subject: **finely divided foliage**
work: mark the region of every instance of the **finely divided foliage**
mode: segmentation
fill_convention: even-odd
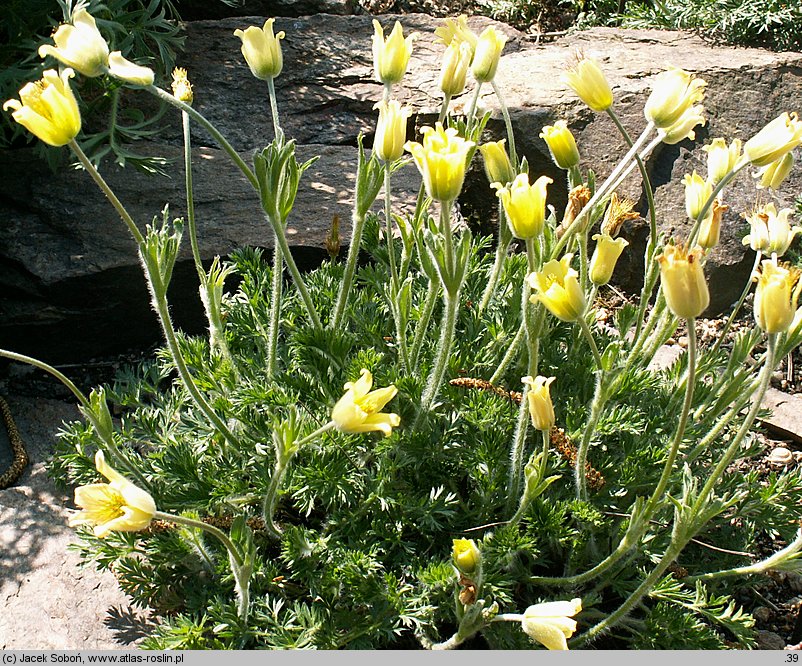
[[[160,617],[145,647],[192,649],[251,648],[576,648],[592,645],[639,648],[754,646],[753,620],[732,598],[757,575],[800,569],[802,485],[799,472],[740,473],[735,463],[759,452],[752,430],[776,363],[802,340],[799,273],[779,263],[791,228],[768,224],[756,254],[756,324],[727,346],[700,347],[694,322],[709,302],[704,265],[718,239],[705,228],[749,165],[771,168],[802,143],[802,126],[795,113],[783,114],[724,160],[712,149],[711,180],[690,175],[689,235],[671,240],[658,234],[645,160],[660,143],[691,138],[702,121],[705,82],[677,68],[658,78],[639,137],[632,139],[615,114],[615,98],[598,63],[579,55],[565,81],[596,113],[608,113],[631,150],[603,181],[581,168],[580,149],[564,122],[543,130],[570,188],[569,204],[563,216],[548,207],[548,183],[517,156],[510,117],[494,80],[506,38],[494,28],[477,36],[462,16],[437,31],[444,48],[471,58],[474,88],[464,114],[453,113],[449,86],[437,121],[401,150],[408,112],[378,120],[392,140],[371,155],[359,140],[350,246],[342,262],[332,233],[329,261],[305,275],[295,265],[284,231],[306,169],[282,129],[274,79],[281,74],[283,31],[273,33],[273,21],[238,32],[247,64],[268,92],[275,139],[248,164],[192,105],[192,95],[172,95],[150,82],[150,72],[116,66],[94,21],[81,9],[60,36],[88,33],[93,49],[73,43],[43,50],[80,71],[112,77],[122,86],[141,87],[181,112],[186,146],[187,220],[172,220],[168,208],[142,232],[83,152],[75,110],[52,92],[55,70],[5,104],[19,121],[46,110],[49,122],[24,125],[46,143],[52,124],[115,208],[136,242],[165,345],[152,360],[86,395],[53,367],[4,349],[0,355],[36,365],[64,381],[77,398],[85,420],[65,426],[49,470],[58,481],[76,489],[81,556],[115,573],[123,590]],[[198,122],[218,141],[259,194],[266,227],[274,237],[273,257],[246,247],[205,269],[199,254],[191,185],[190,122]],[[598,298],[627,244],[615,240],[635,214],[615,188],[637,167],[643,179],[650,233],[641,295],[603,319]],[[500,201],[498,238],[479,237],[451,220],[468,164],[481,154]],[[209,335],[187,337],[172,325],[167,293],[185,229],[190,238]],[[378,22],[374,34],[380,109],[395,109],[415,39],[396,24],[387,38]],[[484,117],[475,108],[484,85],[498,95],[507,129],[506,142],[483,143]],[[417,167],[423,178],[413,214],[401,214],[392,206],[393,173]],[[656,352],[682,325],[687,328],[688,348],[669,368],[652,368]],[[760,549],[766,535],[785,547],[771,554]],[[617,249],[594,254],[589,240],[603,240]],[[785,166],[771,170],[770,188],[780,187]],[[57,94],[69,97],[69,75],[58,79]],[[768,205],[751,213],[755,220],[772,217]],[[384,185],[384,205],[373,205]]]

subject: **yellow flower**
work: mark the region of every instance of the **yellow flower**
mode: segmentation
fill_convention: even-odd
[[[143,86],[148,86],[153,84],[154,80],[154,72],[150,68],[138,65],[124,58],[120,51],[114,51],[109,56],[109,73],[114,77],[134,85]]]
[[[380,431],[386,436],[390,436],[393,427],[400,425],[400,417],[394,413],[381,413],[380,410],[397,394],[397,389],[394,385],[370,391],[373,381],[372,374],[366,369],[362,369],[360,378],[355,382],[347,382],[344,387],[346,391],[342,398],[333,407],[331,417],[339,431],[346,433],[361,433],[373,431]]]
[[[97,451],[95,458],[96,469],[111,482],[92,484],[75,488],[75,504],[84,509],[69,519],[69,525],[73,526],[86,524],[94,526],[95,537],[102,538],[112,531],[139,531],[148,527],[156,511],[156,505],[151,495],[133,484],[107,464],[102,451]]]
[[[467,72],[470,66],[473,51],[468,43],[459,41],[452,41],[445,51],[440,74],[439,85],[442,92],[447,96],[452,97],[461,94],[465,88]]]
[[[667,245],[657,260],[660,265],[662,286],[669,309],[678,317],[685,319],[697,318],[709,305],[709,293],[701,261],[703,254],[702,248],[697,247],[688,252],[683,246]]]
[[[544,126],[540,135],[545,141],[556,165],[563,170],[568,170],[579,165],[580,157],[574,136],[568,128],[565,121],[559,120],[552,126]]]
[[[505,148],[506,138],[495,142],[489,142],[479,146],[484,162],[485,172],[489,183],[500,183],[505,185],[511,182],[516,177],[516,173]]]
[[[525,376],[521,380],[527,387],[527,395],[530,417],[534,428],[541,431],[550,431],[555,423],[555,417],[552,400],[550,394],[550,385],[557,378],[553,377],[547,378],[543,376],[538,376],[534,379],[530,376]]]
[[[694,170],[692,174],[686,174],[682,181],[685,187],[685,197],[686,213],[691,220],[696,220],[702,211],[713,190],[713,186],[710,182],[706,181]],[[712,209],[708,209],[708,216],[712,213]]]
[[[187,104],[192,104],[194,97],[192,86],[188,79],[186,68],[175,67],[172,73],[172,82],[171,87],[175,98]]]
[[[250,26],[244,30],[236,29],[233,34],[242,40],[241,51],[254,77],[265,81],[278,77],[283,67],[283,57],[280,42],[285,36],[285,32],[281,31],[274,35],[273,25],[276,19],[271,18],[266,21],[261,29],[255,26]]]
[[[523,630],[534,640],[540,643],[550,650],[567,650],[567,638],[571,637],[576,630],[577,623],[572,618],[583,609],[580,598],[576,598],[570,601],[548,602],[530,606],[524,613],[522,623]]]
[[[106,42],[98,30],[94,18],[84,9],[79,9],[72,14],[72,24],[61,24],[52,37],[56,45],[43,45],[39,47],[38,52],[40,57],[44,58],[49,55],[84,75],[90,77],[96,77],[105,73],[108,65],[109,49]]]
[[[700,224],[697,242],[701,247],[708,250],[719,244],[721,225],[723,213],[727,211],[729,207],[722,204],[717,197],[713,202],[711,209],[711,214],[706,217]]]
[[[644,110],[645,115],[658,129],[667,129],[674,125],[692,105],[703,99],[706,82],[681,69],[672,67],[657,76],[651,93],[646,103]]]
[[[757,188],[769,188],[777,190],[790,173],[794,163],[793,153],[789,152],[781,158],[771,163],[762,169],[759,175],[760,179]]]
[[[728,147],[724,138],[716,138],[709,145],[703,146],[703,150],[707,152],[708,180],[714,184],[719,182],[731,171],[735,168],[740,158],[742,144],[739,139],[734,139]]]
[[[398,160],[403,154],[406,137],[407,118],[413,113],[409,107],[402,107],[398,101],[392,99],[388,102],[379,102],[373,107],[379,109],[379,115],[373,149],[380,159],[388,163]]]
[[[563,81],[569,85],[585,104],[593,110],[597,112],[605,111],[612,107],[613,97],[611,89],[601,69],[595,60],[578,54],[576,64],[563,75]]]
[[[456,19],[448,18],[444,19],[444,25],[434,30],[435,34],[442,42],[447,47],[455,42],[464,42],[468,44],[471,50],[472,57],[478,41],[478,37],[467,25],[467,16],[463,14]]]
[[[501,188],[500,183],[492,183],[497,188],[497,195],[501,200],[511,229],[514,236],[521,239],[532,239],[542,233],[545,224],[546,212],[547,185],[554,181],[546,176],[541,176],[534,184],[530,185],[528,174],[520,174],[508,185]]]
[[[453,202],[462,190],[466,168],[466,160],[474,142],[465,140],[458,136],[455,128],[444,129],[439,121],[434,128],[422,127],[423,143],[407,142],[405,148],[412,156],[423,178],[427,193],[433,199],[440,202]]]
[[[541,271],[530,274],[527,278],[531,288],[538,292],[530,297],[530,301],[534,303],[541,302],[553,315],[566,322],[572,322],[577,320],[584,314],[586,303],[584,294],[578,280],[578,273],[569,266],[573,256],[569,252],[560,261],[552,260],[544,264]]]
[[[397,20],[392,31],[387,39],[384,38],[384,32],[380,23],[373,19],[374,33],[372,40],[372,46],[375,76],[378,81],[387,85],[400,82],[405,74],[412,51],[412,43],[417,35],[413,33],[405,39],[403,35],[403,28]]]
[[[12,118],[48,145],[62,146],[70,142],[77,135],[81,128],[81,117],[77,102],[70,88],[69,81],[74,75],[73,69],[65,68],[60,77],[55,70],[45,70],[41,80],[27,83],[19,92],[20,100],[12,99],[5,102],[3,110],[13,109]]]
[[[802,227],[797,226],[791,227],[789,217],[793,211],[789,208],[784,208],[778,213],[773,203],[769,203],[754,211],[746,218],[750,225],[750,234],[743,239],[743,245],[749,244],[754,251],[759,251],[765,254],[775,254],[780,257],[785,254],[796,235],[802,231]]]
[[[452,558],[457,569],[462,573],[468,576],[473,575],[477,570],[481,562],[481,554],[473,539],[453,539]]]
[[[786,265],[780,265],[775,259],[762,261],[761,271],[755,271],[753,278],[757,280],[753,309],[756,322],[765,332],[771,334],[787,331],[794,319],[800,287],[799,280],[799,271]]]
[[[488,26],[481,33],[476,44],[472,63],[471,70],[477,82],[490,82],[495,77],[502,51],[507,41],[508,37],[492,26]]]
[[[744,155],[754,166],[765,167],[779,159],[802,143],[802,121],[799,121],[797,114],[785,112],[769,123],[744,145]]]
[[[662,136],[662,142],[668,145],[673,145],[685,139],[689,139],[693,140],[696,136],[694,131],[697,126],[705,126],[706,120],[703,115],[704,109],[701,105],[694,105],[689,108],[681,115],[677,121],[667,128],[659,130]]]
[[[624,238],[613,238],[606,234],[596,234],[591,238],[596,241],[596,246],[590,264],[590,278],[593,283],[597,285],[602,285],[607,284],[610,280],[616,264],[625,247],[629,244]]]

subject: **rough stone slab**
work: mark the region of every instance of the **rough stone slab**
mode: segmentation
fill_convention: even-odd
[[[145,613],[132,607],[111,573],[94,571],[92,565],[81,567],[78,555],[67,548],[76,541],[73,530],[67,526],[68,509],[72,504],[70,497],[57,490],[45,473],[44,460],[51,454],[54,439],[62,421],[78,418],[78,411],[73,405],[53,400],[26,398],[9,398],[9,404],[32,462],[16,486],[0,491],[0,649],[133,649],[151,626]]]

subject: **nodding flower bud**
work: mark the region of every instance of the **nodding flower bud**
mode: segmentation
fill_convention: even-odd
[[[522,624],[522,629],[529,637],[545,646],[548,650],[568,650],[567,641],[576,631],[577,623],[572,618],[582,610],[581,599],[577,598],[570,601],[545,602],[528,607],[523,615]]]
[[[802,122],[798,118],[798,114],[785,112],[770,122],[753,137],[744,144],[744,155],[754,166],[764,167],[778,160],[802,143]]]
[[[140,86],[149,86],[153,84],[155,76],[154,71],[147,67],[139,65],[130,61],[123,57],[120,51],[115,51],[110,53],[108,61],[109,65],[109,74],[129,84]]]
[[[613,96],[610,86],[597,62],[578,53],[576,63],[563,74],[563,80],[589,108],[597,112],[607,111],[613,104]]]
[[[484,162],[485,171],[489,184],[500,183],[505,186],[514,180],[517,175],[505,148],[506,138],[495,142],[489,142],[479,146]]]
[[[261,29],[251,25],[243,31],[239,29],[234,31],[234,35],[240,38],[242,42],[241,51],[254,77],[266,81],[278,77],[283,68],[283,57],[280,42],[286,35],[282,30],[274,35],[273,25],[276,19],[271,18],[266,21]]]
[[[372,46],[374,66],[374,73],[376,80],[386,85],[390,85],[400,82],[405,75],[413,46],[413,40],[418,36],[414,33],[404,38],[401,23],[397,20],[389,36],[385,40],[383,28],[377,20],[373,20],[374,32],[372,40]]]
[[[647,119],[660,129],[666,129],[674,125],[689,108],[703,99],[706,82],[681,69],[672,67],[656,76],[653,87],[644,109],[644,113]]]
[[[507,41],[508,37],[492,26],[488,26],[481,33],[476,44],[471,69],[475,79],[480,83],[492,81],[495,76],[503,49]]]
[[[481,553],[473,539],[453,539],[452,557],[455,567],[463,574],[467,576],[473,576],[479,568],[481,563]]]
[[[771,334],[784,332],[790,327],[795,315],[800,290],[799,275],[799,270],[786,265],[779,265],[775,259],[761,261],[761,269],[753,274],[753,278],[757,280],[757,285],[754,298],[754,314],[756,322],[765,332]]]
[[[684,246],[667,245],[657,260],[660,265],[662,285],[668,307],[675,316],[685,319],[693,319],[699,316],[709,305],[709,293],[701,261],[703,254],[702,248],[697,247],[688,252]]]
[[[721,225],[723,213],[727,211],[729,207],[722,204],[719,198],[715,198],[711,208],[711,213],[700,223],[697,241],[698,245],[707,250],[711,249],[719,244]]]
[[[704,109],[701,105],[694,105],[689,108],[680,116],[678,120],[668,127],[660,130],[662,138],[662,142],[668,145],[674,145],[685,139],[695,140],[695,128],[698,126],[705,126],[706,120],[703,115]]]
[[[589,276],[592,282],[598,286],[606,284],[610,281],[617,262],[624,249],[630,243],[622,238],[613,238],[606,234],[596,234],[591,238],[596,241],[596,246],[590,264]]]
[[[779,189],[780,186],[788,176],[794,164],[794,160],[793,153],[789,152],[779,159],[771,163],[762,169],[759,174],[760,179],[757,186],[759,188],[769,188],[775,190]]]
[[[685,197],[686,213],[691,220],[696,220],[699,216],[708,200],[712,194],[713,188],[712,184],[704,179],[694,170],[692,174],[686,174],[682,181],[685,188]],[[712,213],[712,209],[708,208],[707,217]]]
[[[95,20],[85,9],[81,8],[73,12],[70,24],[61,24],[52,37],[56,45],[41,45],[37,51],[42,58],[50,55],[85,76],[92,77],[100,76],[107,71],[109,52],[108,45],[96,26]]]
[[[406,138],[406,132],[407,120],[413,111],[408,107],[402,107],[398,101],[378,102],[374,108],[379,108],[379,115],[373,149],[379,158],[387,163],[395,162],[403,155]]]
[[[520,379],[527,387],[527,398],[530,417],[534,428],[541,431],[550,431],[555,423],[555,415],[552,400],[550,394],[550,385],[557,378],[553,377],[547,378],[543,376],[538,376],[534,378],[527,376]]]
[[[462,93],[465,87],[467,74],[472,58],[472,51],[470,46],[467,42],[452,41],[447,48],[444,55],[440,74],[439,85],[442,92],[449,97],[453,97]]]
[[[750,245],[753,250],[765,254],[776,254],[778,257],[784,255],[787,251],[796,235],[802,232],[802,227],[797,226],[791,227],[789,216],[793,213],[789,207],[778,211],[773,203],[769,203],[749,213],[746,218],[750,225],[750,234],[743,238],[743,245]]]
[[[740,159],[742,142],[738,139],[734,139],[728,147],[725,138],[716,138],[710,144],[703,146],[703,150],[707,152],[708,180],[714,184],[719,182],[736,167]]]
[[[580,161],[580,156],[575,139],[564,120],[559,120],[552,126],[544,126],[539,136],[544,139],[548,147],[554,162],[560,169],[567,170],[578,166]]]
[[[501,187],[499,182],[492,185],[498,188],[497,195],[501,200],[511,229],[514,236],[521,239],[533,239],[542,233],[545,224],[546,210],[547,186],[554,181],[546,176],[539,177],[535,183],[530,185],[528,174],[519,174],[510,185]]]

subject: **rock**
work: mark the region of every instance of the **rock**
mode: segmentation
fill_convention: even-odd
[[[792,452],[784,447],[775,447],[770,453],[768,457],[768,461],[771,465],[779,467],[784,467],[793,463],[794,459]]]
[[[239,0],[235,3],[210,2],[197,2],[197,0],[178,0],[175,4],[178,12],[182,19],[188,21],[203,19],[219,19],[236,16],[297,17],[321,13],[341,15],[353,14],[358,6],[357,0]]]
[[[91,563],[83,568],[78,554],[67,547],[77,541],[73,529],[67,526],[68,508],[73,506],[69,496],[56,488],[46,474],[44,461],[52,454],[53,442],[63,420],[78,419],[78,410],[72,405],[53,400],[10,397],[9,403],[22,439],[26,443],[32,463],[14,487],[0,491],[0,596],[0,649],[88,650],[132,649],[153,628],[147,614],[133,609],[111,572],[98,572]]]
[[[646,163],[654,183],[661,230],[687,230],[681,176],[693,169],[705,171],[704,142],[718,136],[748,138],[802,96],[802,54],[711,46],[686,33],[605,29],[576,33],[542,46],[510,27],[495,23],[509,38],[496,80],[510,107],[520,153],[528,158],[531,172],[553,177],[548,200],[560,211],[566,199],[564,174],[555,168],[539,135],[542,126],[564,117],[576,134],[585,166],[604,178],[625,151],[608,117],[590,112],[558,78],[577,47],[599,59],[613,86],[618,114],[633,135],[646,125],[641,110],[655,75],[668,63],[696,71],[709,82],[707,100],[709,125],[697,133],[697,140],[659,148]],[[0,165],[8,176],[0,186],[0,344],[54,360],[73,360],[153,341],[159,337],[148,303],[136,258],[121,224],[85,174],[64,169],[52,177],[26,150],[0,151]],[[349,179],[353,179],[356,134],[364,131],[368,147],[376,124],[374,107],[383,87],[372,78],[371,16],[316,15],[305,18],[278,18],[275,28],[284,31],[284,70],[276,82],[282,126],[299,144],[300,155],[324,154],[315,171],[303,179],[292,224],[297,232],[289,237],[300,263],[311,267],[323,257],[323,241],[333,214],[340,214],[347,243],[349,213]],[[195,86],[195,107],[214,122],[246,159],[273,138],[265,86],[252,77],[241,56],[234,30],[264,20],[256,16],[186,23],[187,49],[179,58]],[[246,243],[269,248],[273,244],[253,195],[203,129],[193,125],[199,227],[206,260]],[[753,182],[745,173],[726,195],[728,205],[722,245],[714,250],[708,263],[712,315],[737,299],[753,264],[752,252],[741,245],[743,223],[739,216],[757,200]],[[400,17],[406,30],[419,32],[407,76],[395,94],[416,111],[409,129],[432,123],[441,105],[437,85],[442,47],[432,35],[440,20],[414,15],[379,17],[386,27]],[[171,180],[144,177],[106,164],[103,171],[143,225],[168,201],[174,214],[183,214],[181,166]],[[461,207],[486,231],[497,207],[477,158],[466,181]],[[176,268],[173,303],[179,324],[192,331],[202,327],[192,266],[187,260]],[[632,244],[622,258],[616,278],[626,287],[635,290],[642,265],[645,226],[633,223],[623,231]],[[167,112],[167,127],[157,145],[137,146],[139,152],[179,157],[181,142],[179,115]],[[486,85],[479,104],[493,113],[486,138],[503,136],[499,107],[491,90]],[[797,168],[776,200],[779,207],[791,205],[793,193],[802,190],[802,174]],[[395,177],[398,192],[417,192],[418,175],[409,165]],[[643,207],[642,186],[633,174],[621,189]],[[142,92],[125,93],[129,102],[153,108],[151,98]],[[494,21],[476,16],[469,21],[476,32]],[[464,109],[471,95],[468,91],[453,101],[453,109]],[[95,346],[108,333],[105,350]]]
[[[772,615],[771,610],[764,606],[760,606],[755,609],[752,614],[756,621],[763,623],[767,622],[771,619]]]
[[[781,636],[773,632],[764,630],[756,630],[757,649],[764,650],[784,650],[785,646],[785,642]]]
[[[782,438],[802,442],[802,395],[796,394],[788,394],[773,388],[768,388],[763,401],[763,406],[771,410],[772,414],[763,422],[772,433]]]

